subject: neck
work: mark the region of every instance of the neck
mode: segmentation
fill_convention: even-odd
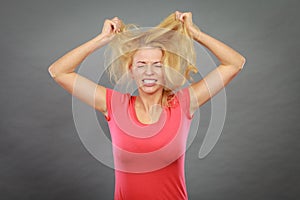
[[[162,106],[162,99],[163,89],[159,90],[156,92],[151,94],[145,93],[139,89],[139,96],[137,98],[138,103],[138,107],[139,107],[143,109],[147,112],[151,110],[151,109],[154,105],[158,105]]]

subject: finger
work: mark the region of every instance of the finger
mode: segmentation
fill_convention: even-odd
[[[185,14],[180,14],[179,19],[179,20],[183,22],[184,20]]]
[[[182,21],[186,21],[184,20],[188,17],[188,13],[183,13],[180,17],[181,22]]]
[[[180,16],[182,13],[178,11],[176,11],[175,14],[177,21],[180,17]]]
[[[178,11],[176,11],[176,19],[182,22],[184,22],[185,18],[187,14],[188,13],[182,13]]]
[[[112,29],[112,30],[114,33],[117,28],[117,24],[113,21],[110,20],[110,25]]]
[[[117,17],[115,17],[111,20],[113,21],[119,24],[120,24],[121,20]]]
[[[187,20],[191,20],[192,18],[192,14],[189,12],[185,13],[184,13],[180,16],[180,20],[183,22],[185,22]]]
[[[116,24],[116,27],[117,25],[116,29],[119,29],[121,25],[121,20],[118,18],[116,17],[111,20]]]
[[[121,21],[116,17],[112,19],[112,21],[117,22]]]

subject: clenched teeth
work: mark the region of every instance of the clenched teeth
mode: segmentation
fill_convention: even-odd
[[[151,79],[144,79],[143,82],[147,84],[155,83],[157,80]]]

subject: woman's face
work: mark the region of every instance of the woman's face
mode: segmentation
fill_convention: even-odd
[[[131,70],[132,75],[136,82],[136,83],[141,90],[146,93],[152,94],[158,91],[163,89],[164,83],[163,67],[162,60],[162,50],[158,48],[143,48],[145,49],[140,49],[134,54]]]

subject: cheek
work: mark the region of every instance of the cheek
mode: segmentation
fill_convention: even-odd
[[[138,72],[135,72],[131,73],[132,80],[133,79],[136,81],[140,81],[141,77],[142,77],[141,74],[137,73]]]
[[[132,79],[135,79],[139,77],[139,74],[135,71],[137,70],[133,70],[131,67],[130,69],[130,75]]]
[[[165,74],[163,70],[157,75],[161,78],[160,79],[164,80],[165,78]]]

